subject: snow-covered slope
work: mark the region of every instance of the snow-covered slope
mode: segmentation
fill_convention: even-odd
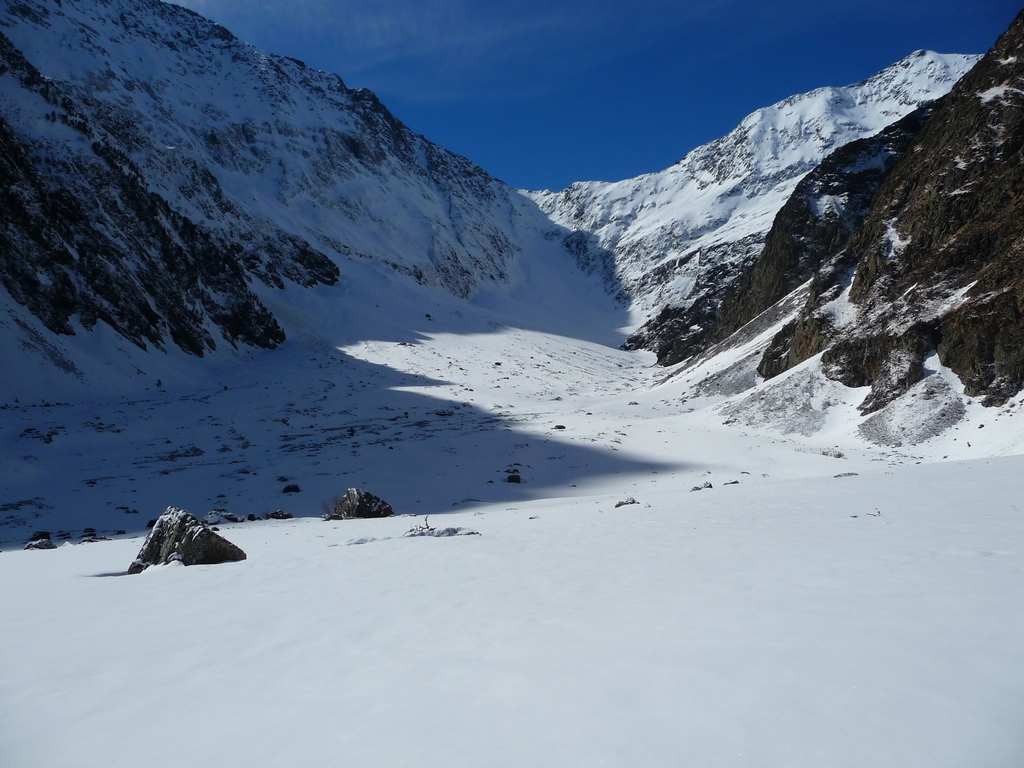
[[[799,180],[833,150],[858,138],[868,137],[916,109],[921,103],[941,97],[976,62],[979,57],[918,51],[865,81],[845,87],[828,87],[792,97],[751,114],[726,136],[690,152],[679,163],[663,171],[613,183],[579,182],[560,192],[530,193],[555,222],[592,237],[583,241],[577,255],[583,264],[614,258],[613,271],[635,307],[637,324],[663,305],[687,306],[702,294],[719,291],[757,256],[776,213],[791,195]]]
[[[383,269],[466,297],[483,282],[508,282],[511,262],[524,250],[539,258],[566,258],[561,242],[535,205],[473,164],[411,133],[369,91],[348,89],[338,76],[310,69],[299,61],[264,53],[187,9],[153,0],[29,0],[0,6],[0,90],[7,227],[0,241],[0,278],[9,293],[51,331],[67,335],[104,321],[137,345],[163,347],[168,337],[184,350],[201,355],[215,349],[220,338],[265,347],[277,346],[286,335],[258,297],[259,286],[333,284],[357,262],[367,259]]]
[[[171,766],[385,765],[456,766],[818,765],[940,768],[1017,765],[1021,746],[1024,527],[1021,514],[1024,391],[987,409],[935,354],[907,393],[869,416],[857,410],[869,387],[828,380],[814,355],[763,381],[757,363],[812,292],[806,283],[683,368],[656,368],[652,353],[619,349],[628,308],[616,302],[615,259],[594,258],[597,235],[551,223],[531,202],[397,125],[372,97],[287,60],[261,54],[187,11],[145,0],[55,1],[0,5],[0,201],[8,218],[0,234],[0,618],[0,761],[4,768]],[[785,141],[734,179],[728,156],[676,175],[725,222],[703,233],[726,248],[826,147],[867,127],[840,119],[804,156]],[[249,559],[219,566],[165,566],[125,576],[147,526],[168,505],[254,518],[220,527]],[[398,518],[320,522],[321,504],[355,485],[385,497]],[[429,522],[473,528],[480,536],[403,538]],[[798,198],[811,210],[851,178],[841,173]],[[36,531],[52,536],[56,549],[19,551]],[[927,54],[905,64],[908,88],[929,67]],[[731,153],[772,143],[770,129],[754,144],[737,137]],[[865,97],[859,115],[881,119],[883,107]],[[683,295],[686,270],[678,283],[643,295]],[[946,57],[926,79],[939,91]],[[277,508],[304,520],[261,519]]]

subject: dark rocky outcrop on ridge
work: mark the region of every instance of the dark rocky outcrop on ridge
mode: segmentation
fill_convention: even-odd
[[[284,333],[272,315],[249,288],[247,268],[261,261],[256,251],[269,247],[290,265],[265,276],[278,282],[283,275],[308,285],[335,282],[339,272],[332,262],[297,240],[282,237],[276,242],[245,243],[225,237],[175,211],[166,199],[151,190],[145,173],[132,161],[109,126],[96,125],[60,85],[45,77],[0,32],[0,78],[16,80],[20,88],[34,96],[52,130],[79,137],[80,152],[71,157],[39,153],[0,116],[0,205],[4,212],[4,225],[0,231],[0,280],[14,299],[28,307],[51,332],[74,335],[73,317],[88,329],[101,319],[137,345],[162,347],[166,337],[185,351],[199,356],[217,347],[206,326],[207,318],[219,327],[225,340],[272,349],[284,340]],[[221,198],[217,181],[208,174],[201,176],[209,194]]]

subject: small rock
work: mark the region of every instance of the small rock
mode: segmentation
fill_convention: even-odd
[[[839,478],[857,476],[858,473],[854,472],[844,472],[846,473],[841,473],[834,476],[835,478]]]
[[[632,497],[628,497],[625,499],[620,501],[615,504],[615,509],[623,506],[640,504]]]
[[[250,521],[254,521],[258,520],[258,519],[255,514],[251,513],[249,513],[246,518],[246,520]]]
[[[691,488],[691,492],[700,491],[706,489],[712,489],[713,485],[709,482],[705,482],[699,486],[695,486]]]
[[[565,430],[567,426],[559,424],[556,424],[554,427],[555,430]]]
[[[188,512],[179,508],[170,507],[156,520],[137,557],[128,570],[129,575],[139,573],[151,566],[167,564],[172,561],[180,561],[183,565],[210,564],[246,560],[246,554],[238,547],[217,534]]]
[[[265,519],[270,520],[286,520],[294,518],[292,514],[279,509],[275,511],[271,512],[267,512],[265,515]]]
[[[507,477],[507,482],[512,483],[521,484],[522,480],[520,474],[509,474]]]
[[[334,503],[333,508],[321,517],[327,521],[357,518],[361,519],[390,517],[395,515],[391,505],[379,497],[362,489],[349,488],[345,495]]]
[[[40,539],[29,541],[24,548],[26,550],[45,550],[56,549],[57,545],[53,541],[48,538],[44,539]]]
[[[286,494],[290,494],[297,493],[301,492],[301,487],[297,484],[290,484],[285,486],[282,492]]]
[[[636,401],[631,401],[627,404],[630,406],[637,406],[640,404]]]
[[[232,523],[238,523],[243,522],[243,518],[228,511],[222,508],[215,508],[202,519],[203,523],[211,526],[227,522]]]
[[[737,480],[726,482],[723,485],[727,486],[740,484],[739,483],[740,482]]]

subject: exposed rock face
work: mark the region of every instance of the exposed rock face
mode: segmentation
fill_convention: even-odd
[[[969,396],[981,396],[985,405],[1000,405],[1024,387],[1024,194],[1024,14],[1020,15],[978,65],[936,107],[900,161],[882,183],[866,216],[839,251],[813,279],[810,301],[798,321],[779,334],[762,364],[763,375],[774,374],[823,351],[823,373],[848,386],[872,386],[861,408],[866,413],[883,408],[924,378],[924,359],[935,350],[941,362],[959,376]]]
[[[357,518],[377,518],[390,517],[394,515],[392,507],[384,500],[365,490],[354,488],[350,488],[343,497],[335,502],[333,508],[323,515],[323,519],[327,521]]]
[[[162,565],[174,560],[180,561],[183,565],[212,564],[245,560],[247,555],[238,547],[217,534],[185,510],[169,507],[158,519],[146,539],[137,557],[128,569],[128,574],[136,574],[153,565]]]

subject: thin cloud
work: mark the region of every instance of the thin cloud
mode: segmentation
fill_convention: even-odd
[[[497,4],[455,0],[390,0],[176,0],[186,6],[221,23],[243,38],[267,49],[309,59],[312,65],[335,71],[348,81],[407,99],[430,100],[488,96],[505,98],[553,90],[609,56],[627,55],[632,47],[641,44],[652,28],[667,30],[720,12],[735,0],[706,0],[684,3],[656,0],[630,6],[611,0],[518,0]]]
[[[615,0],[507,0],[498,4],[473,0],[175,0],[227,26],[239,36],[267,50],[298,57],[317,67],[338,73],[349,85],[369,87],[385,98],[416,102],[440,102],[458,100],[509,100],[592,87],[587,75],[610,62],[621,61],[628,68],[630,59],[652,45],[691,61],[696,76],[777,38],[820,33],[820,29],[841,29],[848,20],[874,14],[939,15],[952,22],[965,12],[954,3],[928,9],[932,0],[908,0],[893,7],[892,0],[780,0],[770,4],[738,0],[657,0],[628,4]]]

